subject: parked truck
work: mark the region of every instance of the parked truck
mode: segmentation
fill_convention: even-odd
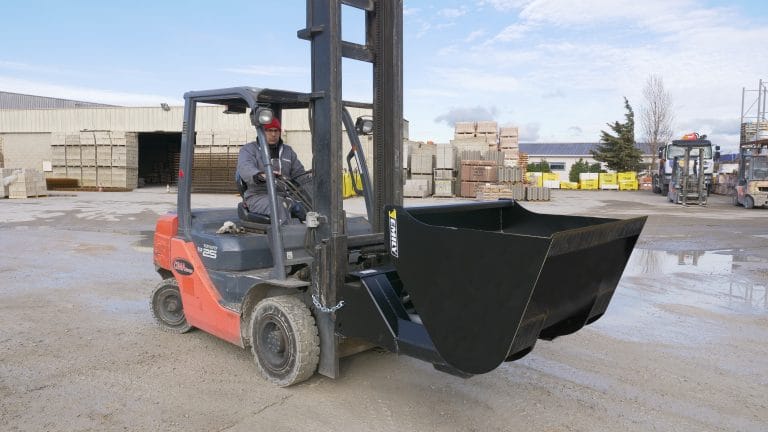
[[[669,188],[672,180],[673,168],[673,163],[676,158],[683,159],[686,155],[686,148],[692,148],[689,157],[699,159],[699,151],[702,152],[704,182],[707,193],[711,192],[714,163],[713,158],[714,154],[711,141],[706,139],[706,135],[701,135],[694,133],[685,134],[681,139],[659,146],[658,151],[658,164],[653,175],[652,182],[653,192],[667,196],[669,195]],[[715,151],[719,151],[719,146],[715,146]]]

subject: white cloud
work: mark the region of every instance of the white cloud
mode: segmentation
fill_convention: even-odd
[[[489,5],[494,8],[500,11],[508,11],[515,10],[521,8],[527,4],[531,2],[531,0],[482,0],[478,2],[480,6]]]
[[[516,23],[510,25],[506,27],[493,38],[491,42],[500,41],[504,42],[509,41],[516,40],[521,38],[529,31],[535,26],[530,23]]]
[[[486,35],[488,33],[484,30],[480,29],[481,30],[476,30],[471,32],[465,39],[464,42],[468,42],[466,43],[472,42]]]
[[[450,19],[454,19],[459,17],[465,15],[467,11],[465,6],[461,8],[448,8],[442,9],[438,11],[438,15],[444,18]]]

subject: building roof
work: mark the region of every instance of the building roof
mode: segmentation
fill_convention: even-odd
[[[593,142],[595,143],[519,143],[519,150],[530,155],[539,156],[573,156],[592,157],[591,151],[597,148],[601,143]],[[647,151],[644,143],[635,143],[636,146],[644,155]]]
[[[48,109],[71,108],[115,107],[113,105],[96,103],[73,100],[39,96],[0,91],[0,109]]]

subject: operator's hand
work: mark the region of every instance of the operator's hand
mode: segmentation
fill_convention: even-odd
[[[262,172],[255,175],[254,176],[254,182],[265,182],[266,178],[265,173]],[[274,176],[278,178],[282,176],[278,171],[273,171]]]

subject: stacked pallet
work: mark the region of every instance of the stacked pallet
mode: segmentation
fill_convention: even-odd
[[[476,129],[476,122],[457,122],[455,125],[455,131],[454,133],[455,139],[462,139],[471,138],[475,137]]]
[[[638,190],[639,184],[637,177],[637,173],[633,172],[619,172],[617,175],[619,190]]]
[[[478,121],[476,125],[476,137],[486,138],[485,139],[490,151],[491,150],[498,150],[498,127],[497,122],[493,121]]]
[[[532,186],[525,186],[525,193],[527,201],[550,201],[550,189],[546,187]]]
[[[435,168],[433,172],[434,180],[434,196],[439,197],[451,197],[455,196],[456,184],[456,168],[458,164],[457,150],[450,144],[438,144],[436,148],[436,161]]]
[[[523,181],[522,170],[517,166],[509,166],[503,165],[498,167],[498,181],[501,183],[510,183],[508,184],[520,183]]]
[[[8,197],[12,199],[46,196],[48,192],[43,173],[41,171],[33,169],[22,169],[18,170],[12,170],[17,179],[8,186]]]
[[[433,172],[435,168],[436,151],[437,151],[436,145],[432,143],[417,142],[411,146],[410,169],[411,174],[409,181],[414,180],[410,183],[406,182],[406,187],[409,191],[407,196],[422,197],[423,192],[430,196],[433,192]]]
[[[133,132],[107,131],[83,131],[74,133],[52,133],[52,178],[67,178],[77,180],[81,187],[107,187],[127,189],[132,189],[136,187],[138,182],[138,134]]]
[[[525,187],[521,182],[516,184],[486,184],[477,187],[477,200],[493,200],[506,199],[525,200]]]
[[[431,180],[427,179],[408,179],[405,183],[403,190],[403,197],[422,198],[427,197],[432,194],[432,184]]]
[[[235,180],[238,155],[247,138],[243,132],[228,133],[215,131],[210,132],[197,132],[193,155],[192,180],[192,192],[205,193],[237,193],[237,186]]]
[[[500,129],[499,136],[499,148],[504,154],[505,160],[516,161],[519,159],[519,131],[517,127],[504,127]]]
[[[599,188],[603,190],[619,190],[619,185],[616,173],[599,173]]]
[[[597,190],[599,183],[599,173],[579,173],[579,188],[583,190]]]
[[[461,160],[460,179],[460,196],[464,197],[475,198],[481,186],[487,183],[496,183],[498,180],[498,165],[496,161],[492,160],[474,160],[469,159],[465,160]]]
[[[764,120],[757,122],[746,122],[741,124],[740,139],[740,145],[744,145],[751,142],[768,140],[768,122]]]

